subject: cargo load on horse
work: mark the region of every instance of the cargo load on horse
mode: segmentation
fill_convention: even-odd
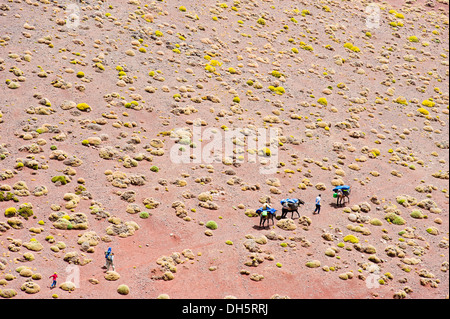
[[[338,186],[333,189],[333,197],[336,198],[337,198],[337,206],[344,205],[345,203],[345,199],[346,197],[349,203],[350,201],[349,197],[350,193],[350,186],[344,185],[342,186]]]
[[[304,204],[304,201],[303,201],[299,199],[291,199],[287,198],[289,199],[284,199],[280,201],[281,205],[283,206],[282,210],[282,214],[281,218],[286,218],[287,215],[290,211],[291,213],[291,218],[293,218],[295,212],[296,214],[297,212],[298,217],[300,217],[300,215],[298,211],[299,206]]]
[[[267,219],[268,223],[267,222],[269,228],[269,225],[270,227],[269,222],[271,219],[274,225],[274,219],[276,216],[276,212],[277,210],[267,205],[264,205],[264,207],[262,207],[256,210],[256,212],[260,217],[260,227],[264,227],[265,222]]]

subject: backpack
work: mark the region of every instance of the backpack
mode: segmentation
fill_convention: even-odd
[[[105,257],[106,259],[111,261],[112,260],[111,249],[112,248],[108,248],[108,249],[105,253]]]

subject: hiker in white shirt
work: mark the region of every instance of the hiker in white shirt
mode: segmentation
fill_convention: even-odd
[[[320,193],[317,197],[315,202],[316,208],[313,213],[314,215],[317,212],[318,215],[320,213],[321,205],[321,195]]]

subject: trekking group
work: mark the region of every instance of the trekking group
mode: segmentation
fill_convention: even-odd
[[[288,213],[291,213],[291,218],[294,218],[294,213],[300,218],[298,210],[301,205],[305,205],[304,201],[298,198],[294,199],[287,198],[280,201],[282,208],[281,219],[287,218]],[[260,227],[264,227],[266,220],[269,228],[269,222],[272,221],[274,225],[274,220],[276,217],[276,209],[271,207],[270,202],[270,198],[268,198],[261,208],[257,209],[256,212],[260,217]],[[336,206],[337,207],[345,204],[346,197],[349,203],[350,187],[345,185],[343,186],[338,186],[333,189],[333,197],[337,199]],[[111,269],[115,272],[114,257],[111,246],[105,252],[105,265],[101,267],[107,272]],[[322,197],[320,193],[315,200],[315,209],[312,214],[320,214],[322,205]],[[56,288],[56,280],[58,276],[56,272],[48,278],[52,278],[52,282],[50,289]]]
[[[261,208],[257,209],[256,212],[260,217],[260,227],[264,227],[266,220],[269,227],[270,220],[274,225],[274,220],[276,217],[276,210],[270,206],[270,198],[268,198]],[[300,199],[288,199],[290,198],[281,200],[282,210],[281,219],[285,218],[290,211],[291,215],[291,218],[293,218],[295,213],[300,218],[298,210],[300,206],[306,203]],[[333,189],[333,197],[337,199],[336,207],[339,207],[345,204],[345,198],[350,201],[349,197],[350,193],[350,187],[346,185],[338,186]],[[315,200],[315,209],[312,214],[320,214],[321,209],[322,205],[322,196],[320,193]]]

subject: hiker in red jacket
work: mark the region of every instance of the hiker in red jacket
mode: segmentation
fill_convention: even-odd
[[[50,286],[50,290],[51,289],[55,288],[56,284],[56,280],[58,277],[57,273],[56,272],[52,275],[48,277],[53,279],[52,285]]]

